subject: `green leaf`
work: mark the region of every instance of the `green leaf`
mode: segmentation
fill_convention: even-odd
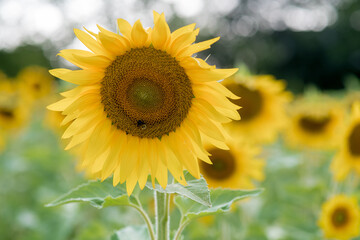
[[[184,186],[179,183],[174,183],[167,185],[166,189],[163,189],[159,184],[155,184],[155,189],[156,191],[164,193],[176,193],[183,196],[191,199],[196,202],[211,208],[210,193],[210,192],[207,185],[206,180],[202,177],[199,179],[194,178],[190,173],[186,172],[185,173],[184,175],[187,182],[187,186]],[[149,182],[147,182],[146,187],[150,189],[154,190],[153,185]]]
[[[181,213],[183,218],[182,221],[188,221],[199,217],[221,213],[229,211],[231,205],[235,202],[243,198],[256,196],[263,191],[261,189],[245,191],[246,190],[237,190],[223,189],[217,188],[219,189],[212,189],[210,192],[212,207],[207,207],[189,199],[181,196],[177,196],[174,201]]]
[[[48,207],[52,207],[74,202],[86,202],[99,209],[110,206],[127,205],[132,205],[137,204],[132,194],[130,198],[127,194],[125,184],[120,184],[114,188],[112,184],[112,179],[108,179],[103,182],[97,181],[90,181],[77,187],[60,197],[56,200],[46,205]]]
[[[111,240],[135,240],[133,239],[150,240],[148,230],[145,224],[140,226],[128,226],[124,228],[123,228],[116,232],[111,236]]]

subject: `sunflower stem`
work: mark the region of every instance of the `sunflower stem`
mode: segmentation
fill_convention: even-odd
[[[170,198],[170,194],[159,192],[155,190],[154,192],[155,202],[155,206],[156,220],[155,218],[156,224],[156,239],[159,240],[169,240],[170,234],[170,219],[169,215],[170,211],[169,212]]]

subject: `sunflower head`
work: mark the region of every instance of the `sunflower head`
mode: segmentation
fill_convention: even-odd
[[[285,84],[283,81],[277,80],[272,76],[268,75],[260,75],[238,74],[234,77],[229,78],[224,81],[224,85],[235,94],[241,97],[240,99],[236,99],[230,100],[235,104],[241,106],[241,107],[238,111],[241,116],[241,121],[234,121],[226,125],[230,132],[247,142],[262,143],[269,143],[275,140],[278,134],[279,130],[283,127],[286,120],[285,108],[291,99],[291,94],[285,90]]]
[[[340,181],[344,180],[350,171],[354,169],[357,174],[360,174],[360,112],[360,102],[355,102],[352,107],[352,113],[351,111],[350,121],[347,125],[341,138],[340,137],[341,143],[340,148],[337,152],[331,164],[331,169],[333,173],[336,180]]]
[[[256,157],[259,153],[259,149],[256,147],[241,143],[235,140],[236,143],[232,143],[228,142],[229,150],[220,149],[209,146],[205,149],[211,154],[210,159],[212,163],[200,162],[200,170],[210,187],[214,188],[218,187],[236,189],[250,189],[255,187],[253,181],[260,181],[264,180],[264,160]]]
[[[346,240],[351,239],[359,235],[360,225],[360,210],[358,206],[356,198],[348,197],[344,195],[337,195],[332,198],[323,204],[321,213],[318,224],[322,229],[326,238],[333,238],[342,240]]]
[[[218,69],[191,55],[209,48],[218,38],[193,44],[200,29],[195,29],[195,23],[171,32],[163,14],[154,13],[154,27],[144,29],[139,19],[132,25],[123,19],[118,19],[119,35],[99,26],[99,33],[75,29],[76,35],[91,51],[75,50],[61,50],[59,55],[79,67],[79,70],[55,69],[50,71],[54,76],[80,86],[61,94],[66,98],[48,107],[49,109],[62,112],[65,117],[61,124],[69,124],[62,137],[71,139],[66,149],[75,148],[81,156],[80,168],[86,170],[90,175],[103,179],[113,175],[113,185],[126,182],[129,195],[138,181],[142,189],[149,174],[165,188],[167,184],[168,169],[176,180],[185,185],[183,170],[187,169],[195,177],[200,177],[198,159],[211,162],[201,142],[205,139],[218,147],[225,148],[225,132],[221,124],[240,117],[237,111],[238,107],[226,98],[238,98],[217,81],[228,77],[237,71],[237,69]]]
[[[289,113],[290,119],[284,133],[286,141],[290,147],[298,149],[308,148],[311,149],[326,150],[335,149],[339,144],[339,136],[342,132],[345,113],[342,107],[336,100],[324,95],[319,95],[317,96],[297,98],[289,108]]]

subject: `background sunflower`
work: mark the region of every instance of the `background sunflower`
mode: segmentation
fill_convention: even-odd
[[[344,106],[335,99],[330,98],[329,96],[316,94],[314,95],[311,94],[305,97],[296,99],[288,108],[290,119],[287,126],[284,130],[284,140],[291,148],[305,148],[323,150],[336,149],[340,143],[339,135],[342,134],[346,113]]]
[[[209,146],[205,149],[211,154],[210,159],[212,163],[200,162],[200,172],[201,172],[211,188],[219,188],[217,187],[236,189],[251,189],[255,188],[255,182],[260,182],[264,180],[264,168],[265,164],[264,159],[259,158],[259,156],[261,149],[257,147],[237,141],[235,142],[228,142],[229,150],[220,149]]]
[[[232,100],[232,102],[242,107],[238,111],[241,116],[241,120],[230,122],[227,126],[228,131],[232,133],[235,136],[241,138],[244,142],[263,143],[270,143],[276,140],[280,129],[282,129],[286,123],[287,117],[285,109],[291,98],[290,92],[285,91],[285,81],[277,80],[272,76],[268,75],[257,75],[237,74],[236,76],[227,79],[223,81],[223,84],[231,90],[235,94],[241,97],[240,99]]]
[[[323,204],[321,214],[319,220],[319,224],[323,231],[326,238],[332,238],[342,240],[346,240],[351,239],[359,235],[360,223],[360,209],[357,202],[357,199],[353,197],[348,197],[344,195],[336,195]]]

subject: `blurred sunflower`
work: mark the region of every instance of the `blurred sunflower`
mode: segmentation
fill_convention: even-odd
[[[324,232],[325,237],[333,239],[346,240],[351,239],[359,235],[360,227],[360,210],[358,206],[356,198],[352,197],[348,197],[344,195],[337,195],[332,198],[323,204],[321,214],[318,223]]]
[[[29,101],[36,100],[49,96],[54,90],[54,79],[48,72],[45,68],[38,66],[30,66],[21,70],[17,76],[23,96]]]
[[[350,171],[351,170],[355,170],[360,175],[360,102],[355,102],[352,107],[351,117],[350,122],[347,126],[341,139],[341,145],[339,150],[336,154],[331,164],[330,168],[333,173],[336,180],[340,181],[344,180]]]
[[[285,91],[285,82],[276,79],[272,76],[268,75],[244,75],[238,74],[235,76],[227,79],[223,81],[223,84],[236,95],[242,97],[231,101],[241,107],[238,111],[241,116],[241,121],[234,121],[226,125],[229,131],[234,136],[242,138],[247,142],[262,143],[269,143],[275,140],[278,134],[279,129],[283,127],[286,120],[285,106],[291,101],[291,94]]]
[[[183,173],[185,168],[195,177],[200,178],[198,159],[211,163],[202,143],[202,139],[206,137],[215,146],[226,148],[224,135],[226,134],[221,123],[229,122],[233,119],[240,119],[236,106],[226,98],[238,98],[217,81],[235,74],[238,69],[217,69],[198,58],[190,57],[195,53],[209,48],[219,37],[192,45],[200,29],[194,29],[195,24],[190,24],[171,33],[164,15],[154,12],[154,28],[144,29],[139,19],[132,27],[125,19],[118,19],[118,25],[121,35],[109,31],[99,26],[99,34],[75,29],[75,34],[91,51],[69,49],[60,51],[59,55],[81,68],[82,70],[55,69],[50,71],[51,74],[66,81],[81,85],[61,94],[66,98],[48,107],[52,110],[61,111],[66,116],[62,123],[73,121],[66,130],[62,137],[72,139],[65,149],[76,148],[81,155],[80,168],[85,170],[94,177],[105,179],[113,174],[113,185],[126,182],[128,194],[132,192],[137,182],[142,189],[150,173],[154,184],[155,178],[164,189],[167,184],[168,169],[178,182],[186,184]]]
[[[0,82],[0,128],[6,131],[11,130],[17,130],[21,127],[25,125],[29,117],[29,111],[27,103],[23,101],[23,100],[19,92],[18,86],[16,82],[9,79],[2,79]]]
[[[301,98],[297,99],[289,108],[290,119],[286,129],[284,132],[285,141],[291,148],[301,149],[305,148],[323,150],[328,150],[335,149],[339,144],[339,134],[341,134],[343,127],[345,113],[342,106],[336,100],[324,95],[313,95],[315,96]]]
[[[218,187],[236,189],[250,189],[254,188],[253,180],[260,181],[264,181],[264,170],[263,170],[265,163],[263,159],[255,158],[260,153],[259,148],[241,143],[227,142],[227,143],[230,148],[229,150],[224,150],[208,146],[206,149],[211,154],[210,159],[212,163],[200,162],[200,170],[210,187],[214,188]]]

